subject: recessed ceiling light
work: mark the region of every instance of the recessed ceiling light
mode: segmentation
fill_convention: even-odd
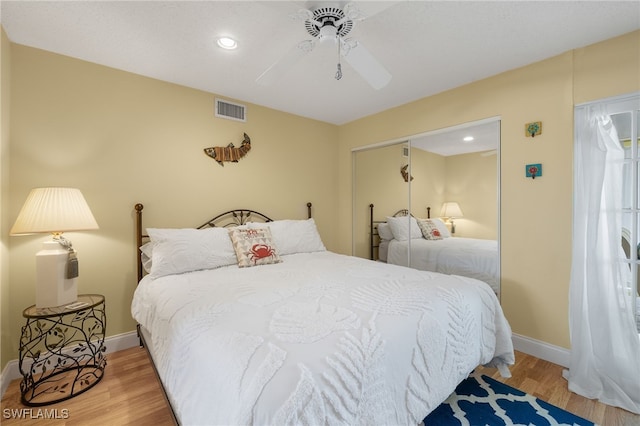
[[[231,50],[237,48],[237,43],[234,39],[227,37],[222,37],[217,40],[217,42],[218,46],[224,49]]]
[[[474,137],[472,136],[467,136],[463,138],[463,141],[466,142],[470,142],[474,140]]]

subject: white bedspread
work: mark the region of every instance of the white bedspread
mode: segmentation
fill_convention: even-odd
[[[497,295],[499,291],[499,283],[497,241],[458,237],[451,237],[440,240],[410,239],[411,255],[411,267],[423,270],[464,276],[478,279],[490,285]],[[391,240],[388,247],[387,262],[393,264],[407,266],[407,259],[408,241]]]
[[[283,256],[283,263],[241,269],[235,266],[152,279],[145,277],[136,290],[132,305],[133,317],[152,334],[151,345],[158,370],[178,418],[183,425],[227,424],[267,424],[416,425],[446,398],[478,364],[506,365],[514,362],[510,328],[494,294],[486,284],[473,279],[432,273],[326,252]]]

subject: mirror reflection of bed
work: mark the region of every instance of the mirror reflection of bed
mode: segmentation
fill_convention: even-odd
[[[371,246],[370,259],[421,270],[468,277],[477,279],[486,283],[499,295],[498,245],[497,240],[472,238],[455,236],[452,225],[439,218],[430,218],[431,207],[427,207],[427,217],[420,218],[409,214],[406,209],[402,209],[382,221],[375,221],[375,206],[371,203],[370,208]]]
[[[402,243],[395,239],[391,262],[416,268],[470,276],[481,274],[483,279],[500,296],[499,217],[499,178],[500,121],[497,117],[416,135],[403,139],[356,149],[353,153],[354,181],[353,226],[353,255],[371,259],[371,247],[374,246],[376,260],[380,259],[378,243],[371,244],[371,238],[379,238],[376,229],[372,235],[370,204],[375,205],[373,220],[378,223],[385,222],[399,210],[408,210],[417,219],[427,218],[427,208],[430,208],[432,219],[442,219],[452,239],[444,238],[440,247],[448,246],[440,254],[444,259],[449,252],[449,262],[412,254],[424,246],[435,244],[419,236]],[[462,211],[459,217],[450,218],[442,211],[443,205],[455,201]],[[451,264],[452,259],[467,264],[465,273]],[[411,178],[405,180],[400,170],[404,166]],[[452,228],[449,218],[455,220],[455,234]],[[409,222],[405,222],[405,231],[409,233]],[[470,247],[460,247],[466,241]],[[463,140],[472,135],[474,140]],[[390,246],[385,241],[383,250]]]

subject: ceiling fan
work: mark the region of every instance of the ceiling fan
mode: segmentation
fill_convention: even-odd
[[[258,77],[256,81],[263,85],[272,85],[294,65],[300,59],[314,50],[318,44],[328,44],[332,43],[337,47],[338,55],[335,77],[339,81],[342,77],[341,57],[369,84],[375,89],[379,90],[388,84],[392,76],[361,43],[351,38],[347,38],[354,26],[355,22],[365,18],[360,9],[354,3],[349,3],[343,8],[328,6],[324,6],[313,9],[303,9],[293,16],[299,19],[303,19],[306,30],[313,38],[300,42],[281,58]]]

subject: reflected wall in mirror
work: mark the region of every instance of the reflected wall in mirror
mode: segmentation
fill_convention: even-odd
[[[411,138],[412,171],[415,177],[422,170],[425,174],[424,178],[414,180],[411,190],[411,204],[413,214],[423,215],[427,206],[432,207],[432,216],[437,217],[441,216],[441,210],[445,202],[457,202],[464,216],[455,219],[456,229],[455,236],[473,238],[498,240],[498,172],[499,120],[459,128],[435,132]],[[430,166],[436,156],[442,165],[429,174]]]
[[[353,247],[352,254],[358,257],[367,258],[371,257],[369,206],[372,202],[381,209],[380,211],[392,213],[399,209],[409,209],[410,186],[413,181],[405,182],[400,169],[409,164],[409,144],[406,140],[385,145],[360,150],[353,153],[354,182],[353,195]],[[377,258],[377,246],[375,255]]]
[[[354,152],[354,240],[353,254],[360,257],[369,257],[372,252],[374,259],[425,270],[469,276],[486,281],[499,296],[499,160],[500,124],[497,118],[413,136],[402,143],[371,148]],[[440,226],[442,239],[432,240],[410,228],[411,218],[396,220],[387,219],[402,209],[408,209],[417,221],[427,218],[429,206],[432,223]],[[406,183],[392,172],[402,164],[397,155],[404,145],[410,147],[405,159],[409,164],[408,170],[414,179]],[[442,206],[448,202],[456,202],[464,214],[455,218],[455,234],[447,218],[441,218]],[[411,238],[402,239],[383,231],[397,229]],[[372,224],[374,228],[373,251],[371,241]],[[375,205],[371,211],[366,210],[370,204]],[[388,170],[383,176],[380,170]]]

